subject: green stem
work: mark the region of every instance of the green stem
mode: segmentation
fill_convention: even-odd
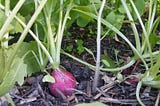
[[[60,55],[61,41],[62,37],[61,33],[62,29],[62,25],[63,13],[62,9],[63,5],[63,0],[60,0],[60,6],[59,19],[58,31],[56,37],[57,37],[56,44],[57,51],[56,54],[56,62],[58,67],[59,67],[60,61]]]
[[[139,52],[143,52],[141,50],[141,46],[138,32],[135,24],[132,16],[126,3],[124,0],[121,0],[121,1],[126,12],[128,17],[131,22],[131,26],[134,33],[136,43],[136,47]]]
[[[60,5],[60,18],[58,31],[57,36],[57,44],[56,45],[57,49],[56,58],[57,60],[56,61],[58,64],[59,66],[60,62],[60,54],[62,41],[63,35],[67,20],[69,16],[70,11],[73,7],[72,4],[73,0],[71,0],[66,12],[65,17],[64,15],[63,24],[62,21],[62,9],[61,11],[62,7]],[[61,5],[63,5],[62,3]]]
[[[129,1],[131,2],[133,9],[134,7],[134,10],[137,16],[143,31],[145,39],[144,41],[146,41],[150,55],[151,61],[151,65],[153,65],[153,61],[152,50],[150,44],[149,38],[150,34],[148,33],[147,32],[143,23],[140,15],[137,9],[132,0]],[[150,16],[148,21],[149,21],[150,24]],[[146,71],[148,68],[147,66]]]
[[[54,39],[54,35],[53,35],[51,26],[50,21],[50,17],[46,17],[47,28],[48,30],[48,36],[47,34],[48,38],[48,39],[50,47],[50,52],[54,61],[56,60],[56,51]]]
[[[5,14],[8,18],[9,15],[10,5],[10,0],[5,0]],[[8,48],[8,40],[4,42],[4,47],[7,48]],[[5,39],[8,39],[9,33],[7,32],[4,36]]]
[[[50,10],[49,12],[45,7],[44,9],[44,13],[46,21],[47,27],[47,38],[49,46],[49,50],[54,62],[55,62],[56,58],[56,53],[55,42],[54,35],[52,31],[51,22],[51,17],[52,11]],[[52,6],[49,8],[52,9]],[[54,64],[52,64],[53,66],[54,68]]]
[[[135,63],[136,60],[133,59],[125,65],[120,67],[114,68],[104,68],[100,67],[99,69],[103,71],[113,72],[123,70],[131,66]],[[97,69],[96,68],[95,66],[88,63],[82,60],[67,53],[62,50],[61,53],[68,56],[69,57],[85,65],[89,67],[93,70]]]
[[[37,42],[38,49],[38,53],[40,62],[40,66],[44,65],[44,62],[41,49],[39,44]],[[38,39],[39,39],[38,26],[36,23],[34,27],[35,28],[35,32]],[[34,0],[35,4],[35,11],[37,9],[38,5],[38,1],[36,0]],[[30,34],[30,29],[29,32]],[[24,27],[27,25],[23,24],[26,25]],[[41,67],[41,69],[42,69],[42,68]]]
[[[145,105],[141,100],[139,95],[141,86],[142,86],[142,81],[139,81],[139,82],[136,89],[136,97],[138,101],[141,106],[145,106]]]
[[[0,40],[2,40],[5,33],[8,28],[8,27],[12,21],[18,11],[21,7],[25,1],[26,0],[19,0],[19,1],[16,5],[11,13],[8,17],[4,24],[3,25],[0,31]]]

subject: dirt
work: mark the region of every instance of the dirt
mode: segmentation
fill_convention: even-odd
[[[44,75],[43,73],[39,73],[35,74],[30,77],[26,78],[23,86],[16,85],[10,92],[11,98],[12,96],[14,103],[15,101],[16,106],[73,106],[79,103],[83,102],[87,103],[95,101],[99,101],[109,105],[110,106],[140,106],[136,99],[136,87],[138,79],[132,77],[127,80],[123,81],[119,81],[115,76],[120,74],[116,73],[106,72],[101,72],[101,74],[98,83],[97,92],[92,94],[92,87],[94,74],[94,70],[92,70],[88,67],[83,65],[76,61],[64,55],[61,55],[61,65],[63,66],[74,75],[78,83],[76,88],[73,94],[65,99],[59,98],[54,97],[49,91],[48,87],[48,83],[41,82]],[[119,60],[124,64],[128,57],[132,56],[133,54],[129,46],[119,37],[115,36],[114,38],[106,37],[102,40],[102,54],[107,53],[116,63],[115,49],[119,51],[118,56]],[[65,37],[63,43],[63,48],[65,51],[68,45],[73,45],[73,48],[78,48],[75,41],[77,39],[82,39],[84,43],[83,45],[88,48],[96,55],[96,40],[95,36],[88,36],[89,30],[84,28],[73,27],[70,33],[76,36]],[[149,87],[143,86],[141,89],[140,96],[143,102],[148,106],[154,106],[158,95],[158,89],[152,89]],[[123,71],[122,71],[121,75],[126,77],[137,72],[143,72],[145,68],[141,67],[141,61],[140,63],[135,64],[131,67]],[[78,54],[75,49],[70,52],[70,53],[75,56],[92,64],[95,65],[95,62],[93,58],[89,53],[85,52]],[[128,39],[129,38],[133,43],[133,35],[125,29]],[[0,102],[0,106],[10,106],[10,104],[4,100]]]

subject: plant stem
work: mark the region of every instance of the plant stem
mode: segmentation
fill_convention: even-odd
[[[6,20],[2,27],[0,31],[0,42],[2,40],[5,33],[8,28],[8,27],[12,21],[14,17],[23,4],[25,1],[26,0],[19,0],[19,1],[16,5],[11,13]]]
[[[132,59],[130,62],[123,66],[115,68],[106,68],[100,67],[100,70],[104,71],[113,72],[123,70],[133,65],[136,61],[137,60]],[[62,50],[61,53],[68,56],[69,57],[85,65],[89,67],[93,70],[97,69],[96,68],[95,66],[88,63],[82,60],[71,55],[67,53]]]
[[[10,5],[10,0],[5,0],[5,14],[8,18],[9,15]],[[4,42],[4,47],[7,48],[8,48],[8,40]],[[8,39],[9,33],[8,31],[4,36],[5,39]]]
[[[44,63],[42,55],[42,52],[40,48],[40,45],[37,43],[38,49],[38,51],[40,63],[42,66]],[[36,23],[34,27],[35,28],[35,32],[38,39],[39,38],[38,29],[38,25]],[[36,0],[34,0],[35,4],[35,11],[37,9],[38,5],[38,1]],[[30,30],[29,31],[30,33]]]
[[[144,41],[145,42],[147,43],[148,51],[146,51],[150,53],[151,62],[151,66],[153,65],[153,61],[152,57],[153,59],[152,52],[152,51],[149,39],[150,34],[148,33],[147,32],[143,23],[140,15],[135,5],[132,0],[129,1],[131,2],[133,9],[134,7],[134,10],[137,16],[143,31],[144,37],[145,38]],[[144,52],[143,49],[143,47],[146,47],[142,45],[142,52]],[[149,25],[150,23],[150,16],[148,22],[149,20]],[[148,66],[146,66],[146,71],[148,68]],[[122,1],[124,0],[120,0]],[[151,6],[150,5],[150,7],[151,7]],[[145,43],[144,44],[145,46]]]
[[[67,20],[69,16],[70,10],[71,10],[73,6],[72,5],[73,0],[71,0],[69,5],[68,6],[68,7],[63,20],[63,24],[62,21],[62,8],[63,4],[61,0],[60,12],[59,27],[58,26],[57,40],[56,45],[57,49],[56,58],[56,64],[57,62],[59,67],[60,61],[60,54],[62,41],[63,35]]]
[[[138,101],[141,106],[145,106],[145,105],[141,100],[139,95],[141,86],[142,86],[142,81],[139,81],[136,89],[136,97]]]
[[[101,50],[101,18],[103,10],[106,0],[103,0],[99,11],[98,13],[97,26],[97,54],[96,58],[97,56],[96,63],[96,68],[94,77],[93,88],[93,92],[96,92],[97,84],[98,84],[99,72],[100,64]]]
[[[138,32],[135,24],[132,16],[130,11],[129,10],[129,9],[125,1],[123,0],[121,0],[123,6],[126,12],[128,17],[131,22],[131,26],[134,33],[134,35],[136,43],[136,48],[139,52],[143,52],[141,50],[141,46]]]

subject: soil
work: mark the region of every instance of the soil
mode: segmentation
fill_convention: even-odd
[[[61,55],[61,65],[64,67],[74,75],[78,83],[76,88],[73,94],[64,99],[55,97],[49,92],[48,83],[41,82],[44,75],[43,73],[38,73],[26,78],[23,86],[16,85],[10,92],[10,94],[16,106],[73,106],[80,103],[89,103],[95,101],[99,101],[104,103],[110,106],[140,106],[136,99],[136,87],[138,80],[134,77],[128,78],[127,80],[121,81],[117,79],[117,75],[122,75],[123,77],[127,77],[135,74],[141,72],[141,73],[145,71],[139,60],[131,67],[118,73],[105,72],[101,72],[98,83],[97,92],[92,93],[92,87],[94,74],[94,70],[92,70],[88,67],[64,55]],[[67,45],[73,45],[73,50],[69,52],[71,54],[94,65],[95,65],[94,57],[85,51],[79,55],[76,50],[77,46],[75,40],[78,39],[82,39],[84,43],[83,45],[89,49],[96,55],[96,37],[92,35],[92,36],[87,35],[89,32],[89,30],[84,28],[79,28],[75,26],[69,31],[73,36],[69,37],[65,36],[63,42],[63,48],[66,52]],[[110,37],[105,37],[102,41],[102,54],[106,53],[113,59],[115,63],[117,62],[116,58],[115,49],[119,51],[118,56],[119,65],[124,64],[127,60],[127,58],[132,56],[133,54],[129,46],[120,38],[120,37],[116,36],[112,38]],[[140,96],[143,102],[148,106],[154,106],[158,96],[158,89],[153,89],[149,87],[143,86],[141,89]],[[134,42],[132,32],[124,27],[124,32],[131,42]],[[0,106],[10,106],[10,104],[1,97]],[[160,48],[158,45],[156,49]]]

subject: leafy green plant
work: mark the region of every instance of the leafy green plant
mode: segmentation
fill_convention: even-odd
[[[24,78],[27,74],[27,63],[24,62],[27,62],[26,57],[32,50],[32,49],[25,50],[28,52],[23,53],[19,50],[21,46],[22,44],[23,46],[23,41],[27,34],[29,30],[33,24],[36,18],[42,9],[44,5],[46,2],[46,0],[42,1],[41,2],[37,9],[28,23],[24,29],[23,31],[20,24],[14,24],[18,22],[14,20],[14,16],[15,18],[18,11],[23,4],[25,0],[21,0],[18,2],[17,3],[11,12],[10,13],[9,4],[9,0],[7,0],[5,3],[5,8],[1,3],[0,6],[3,11],[4,9],[6,13],[5,14],[7,18],[6,19],[2,25],[0,32],[1,32],[0,37],[1,47],[0,49],[1,57],[0,65],[4,68],[1,68],[0,73],[0,87],[1,93],[0,91],[0,96],[2,96],[5,94],[14,86],[15,82],[17,82],[21,85],[22,85]],[[22,31],[22,33],[20,37],[16,43],[14,45],[8,46],[8,38],[6,41],[5,39],[9,37],[8,34],[11,30],[7,30],[10,25],[11,27],[13,23],[13,25],[12,32],[16,33],[17,31],[16,27],[18,27],[22,30],[19,30],[20,32]],[[29,45],[24,45],[24,47],[29,47]],[[23,22],[22,19],[21,21]],[[22,51],[22,48],[21,49]]]
[[[146,74],[142,75],[145,76],[144,81],[142,76],[142,81],[140,81],[137,87],[137,91],[136,96],[137,94],[137,99],[141,105],[144,105],[141,101],[139,97],[139,95],[140,85],[143,84],[147,85],[147,81],[151,81],[150,83],[148,82],[148,85],[154,87],[158,87],[159,80],[158,75],[159,71],[156,64],[154,65],[155,60],[156,56],[160,53],[159,51],[154,51],[153,53],[152,49],[155,45],[156,44],[155,42],[159,41],[159,37],[158,36],[157,37],[155,32],[157,27],[159,23],[160,17],[155,18],[156,7],[157,1],[154,1],[150,0],[149,3],[149,15],[147,20],[148,21],[144,23],[141,17],[141,12],[138,11],[138,9],[133,1],[133,0],[126,1],[122,0],[121,0],[122,6],[124,11],[128,18],[129,19],[125,21],[128,22],[129,22],[133,31],[135,38],[135,47],[122,32],[109,22],[104,19],[102,19],[102,24],[103,24],[108,28],[118,34],[121,38],[125,40],[128,45],[130,46],[133,51],[134,55],[127,64],[121,67],[111,68],[107,68],[99,67],[100,70],[107,71],[117,71],[122,70],[133,65],[137,60],[141,59],[141,60],[143,63],[146,70],[147,76]],[[97,20],[97,16],[95,14],[88,12],[76,9],[72,9],[75,11],[82,13],[91,17]],[[63,52],[63,53],[76,60],[86,65],[87,65],[93,69],[95,69],[95,67],[94,66],[72,56],[67,53]],[[136,16],[140,26],[141,26],[143,32],[141,33],[143,34],[139,34],[138,29],[134,20],[134,17]],[[152,80],[156,80],[158,83],[154,83],[153,82],[154,86],[149,84],[152,84]],[[134,8],[133,9],[131,12],[130,8]],[[156,71],[154,71],[153,70],[154,69],[156,69]],[[146,78],[150,78],[148,79],[146,80]],[[154,73],[152,74],[151,75],[152,72]],[[147,63],[149,62],[150,64]],[[134,12],[134,16],[133,14]]]
[[[59,97],[65,98],[66,95],[71,95],[76,85],[76,83],[75,79],[72,74],[67,71],[62,67],[64,66],[60,66],[60,54],[62,41],[63,35],[66,25],[68,19],[70,14],[70,12],[73,7],[73,0],[65,1],[62,0],[58,1],[52,0],[48,0],[39,17],[35,25],[35,30],[36,34],[41,36],[43,38],[40,42],[38,38],[36,41],[42,44],[41,42],[45,43],[46,44],[46,48],[42,50],[41,49],[39,50],[39,54],[43,54],[47,55],[47,59],[49,60],[49,64],[51,65],[51,77],[48,73],[46,76],[45,75],[43,81],[45,81],[49,82],[49,87],[52,94]],[[45,61],[41,58],[42,56],[40,55],[41,60],[41,64],[45,63]],[[43,32],[44,35],[40,35],[41,33],[39,32]],[[36,2],[36,6],[38,3],[40,2]],[[39,47],[40,49],[41,48],[40,44]]]

